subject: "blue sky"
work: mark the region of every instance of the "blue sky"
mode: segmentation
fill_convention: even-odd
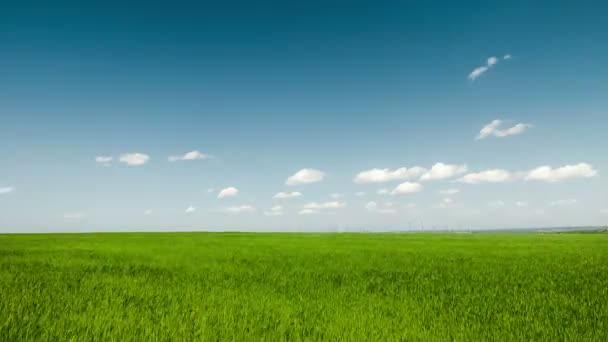
[[[605,178],[608,119],[608,58],[606,4],[601,2],[382,2],[236,2],[224,5],[199,3],[131,4],[110,1],[88,6],[72,3],[4,5],[0,15],[0,231],[233,230],[395,230],[424,227],[483,228],[608,224],[608,182]],[[280,192],[301,194],[289,199],[272,198]],[[192,152],[186,160],[168,160]]]

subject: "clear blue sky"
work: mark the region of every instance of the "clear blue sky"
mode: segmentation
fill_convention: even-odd
[[[3,4],[0,14],[0,231],[204,230],[322,230],[353,229],[386,230],[424,227],[483,228],[608,224],[607,138],[608,124],[608,26],[606,1],[510,1],[506,2],[388,1],[227,2],[223,4],[170,2],[156,4],[107,1],[86,5],[76,2],[33,3]],[[205,155],[206,159],[168,161],[169,156],[182,156],[193,150]],[[430,170],[437,162],[449,165],[429,173],[393,171],[418,166]],[[285,181],[302,169],[316,169],[320,174],[302,172],[291,186]],[[273,199],[278,192],[297,192],[302,195],[288,199]],[[217,199],[220,190],[233,186],[238,194]],[[128,165],[120,156],[134,153],[146,155],[149,159],[126,155],[125,159],[142,165]],[[476,140],[485,125],[489,134]],[[478,77],[468,77],[479,67]]]

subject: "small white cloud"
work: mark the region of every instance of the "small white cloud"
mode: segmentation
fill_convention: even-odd
[[[209,156],[196,150],[185,153],[184,155],[176,155],[168,157],[168,160],[172,162],[179,161],[186,161],[209,159]]]
[[[451,178],[466,172],[467,170],[467,166],[463,164],[463,165],[448,164],[440,163],[435,163],[429,171],[425,172],[420,178],[421,181],[440,180]]]
[[[223,189],[218,193],[217,198],[220,199],[237,196],[239,192],[239,191],[237,188],[233,187],[228,187]]]
[[[298,212],[299,215],[308,215],[317,214],[318,212],[318,211],[311,209],[303,209]]]
[[[472,81],[474,81],[479,77],[489,70],[489,68],[485,66],[481,66],[476,68],[468,75],[468,78]]]
[[[486,64],[486,65],[475,68],[468,76],[469,80],[474,81],[493,67],[500,61],[497,57],[492,56],[487,59]],[[510,55],[506,55],[502,58],[505,60],[509,59],[512,57]]]
[[[96,163],[100,164],[104,166],[109,166],[113,159],[113,157],[109,156],[97,156],[95,159]]]
[[[290,186],[297,185],[308,184],[322,181],[325,177],[325,173],[319,170],[306,168],[297,172],[286,180],[285,184]]]
[[[378,206],[376,202],[372,201],[371,201],[367,203],[365,207],[366,207],[366,210],[370,211],[374,211],[376,210]]]
[[[119,161],[128,165],[129,166],[140,166],[145,164],[149,161],[150,157],[148,155],[141,153],[125,153],[120,156]]]
[[[390,191],[389,190],[385,188],[380,188],[382,189],[378,189],[377,192],[378,195],[386,195],[390,193]]]
[[[465,175],[457,181],[469,184],[494,183],[498,183],[510,181],[516,178],[509,171],[500,169],[490,169],[492,170],[487,170],[476,173],[470,173]]]
[[[185,211],[185,213],[192,213],[196,211],[196,208],[192,206],[189,206]]]
[[[600,212],[604,214],[608,214],[608,208],[600,210]]]
[[[250,205],[243,205],[239,206],[233,206],[225,208],[221,211],[223,211],[227,213],[236,213],[234,214],[243,213],[250,213],[255,212],[255,207],[254,207]]]
[[[523,123],[519,123],[509,128],[502,130],[497,130],[494,134],[498,137],[505,137],[522,134],[522,133],[526,131],[527,129],[532,127],[532,125]]]
[[[146,209],[148,210],[144,211],[144,215],[151,215],[153,213],[152,209]]]
[[[528,129],[532,127],[532,125],[524,123],[519,123],[511,127],[504,129],[500,129],[503,123],[503,121],[499,119],[495,119],[490,123],[484,126],[480,131],[475,140],[481,140],[491,136],[500,137],[505,137],[517,135],[524,133]]]
[[[302,193],[296,191],[294,192],[280,192],[274,195],[273,198],[276,199],[287,199],[294,198],[302,196]]]
[[[478,140],[483,139],[490,136],[499,128],[502,123],[502,121],[498,119],[495,119],[490,123],[486,125],[480,130],[479,134],[476,139]]]
[[[524,179],[528,181],[532,180],[541,181],[552,183],[558,182],[569,179],[578,178],[590,178],[595,176],[599,173],[590,164],[584,163],[580,163],[575,165],[566,165],[555,169],[550,166],[542,166],[527,172]]]
[[[438,192],[441,195],[454,195],[460,192],[460,190],[456,188],[451,188],[447,189],[443,189]]]
[[[358,197],[362,197],[366,196],[366,192],[358,192],[354,194]]]
[[[494,208],[498,208],[503,207],[505,206],[505,202],[501,200],[496,200],[488,203],[488,206]]]
[[[80,220],[84,218],[85,217],[84,213],[78,212],[75,212],[71,213],[67,213],[63,215],[64,219],[69,220]]]
[[[344,197],[344,195],[339,193],[334,193],[330,194],[330,197],[333,199],[339,199]]]
[[[401,195],[415,193],[421,191],[422,189],[423,188],[421,184],[417,183],[407,182],[406,182],[399,184],[391,193],[391,195]]]
[[[409,210],[411,209],[415,209],[417,207],[416,203],[408,203],[403,205],[404,208]]]
[[[8,187],[0,187],[0,194],[7,194],[11,193],[15,190],[14,187],[10,186]]]
[[[391,181],[402,180],[410,179],[415,178],[426,172],[426,169],[418,166],[415,166],[411,168],[402,167],[395,170],[391,170],[387,168],[383,169],[374,168],[374,169],[363,171],[357,174],[354,179],[354,182],[359,184],[376,183],[382,183]]]
[[[387,214],[396,213],[397,211],[393,208],[393,204],[391,203],[385,203],[385,207],[380,207],[376,202],[372,201],[371,201],[367,203],[365,207],[367,211],[377,213],[383,214]]]
[[[275,206],[274,206],[269,210],[268,210],[263,213],[267,216],[279,216],[283,215],[283,207],[279,205]]]
[[[441,202],[438,207],[441,208],[448,208],[452,206],[453,202],[454,202],[452,198],[443,198]]]
[[[567,206],[574,205],[578,203],[578,200],[574,199],[563,199],[559,200],[553,201],[549,203],[549,206]]]
[[[343,202],[337,201],[329,201],[331,202],[327,202],[321,203],[313,202],[305,204],[302,208],[305,209],[317,210],[332,209],[336,209],[343,208],[347,205]]]
[[[522,201],[516,201],[515,204],[517,207],[527,207],[529,205],[528,202]]]

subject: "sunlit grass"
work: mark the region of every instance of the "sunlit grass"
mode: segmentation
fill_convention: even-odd
[[[608,235],[602,234],[325,234],[231,234],[175,233],[160,234],[0,235],[0,340],[104,340],[285,340],[453,340],[468,341],[491,340],[608,340]]]

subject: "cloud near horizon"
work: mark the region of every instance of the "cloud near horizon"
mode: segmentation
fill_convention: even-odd
[[[273,197],[275,199],[289,199],[298,197],[302,196],[302,193],[295,191],[293,192],[280,192],[276,193]]]
[[[10,186],[6,187],[0,187],[0,194],[8,194],[14,192],[14,187]]]
[[[195,150],[188,152],[183,155],[179,155],[169,156],[168,159],[170,162],[181,161],[187,161],[200,160],[207,159],[210,157],[209,156],[196,150]]]
[[[552,183],[558,182],[569,179],[578,178],[589,178],[594,177],[599,173],[593,167],[592,165],[585,163],[580,163],[575,165],[566,165],[555,169],[550,166],[540,166],[528,172],[524,179],[527,181],[533,180],[538,181],[542,181]]]
[[[221,211],[228,213],[232,213],[236,214],[241,213],[252,213],[256,210],[254,206],[250,205],[242,205],[238,206],[234,206],[223,208]]]
[[[225,188],[220,191],[217,196],[218,199],[221,199],[230,197],[234,197],[238,195],[239,191],[237,188],[231,186],[226,188]]]
[[[289,177],[284,183],[289,186],[302,185],[314,183],[322,181],[325,177],[325,173],[319,170],[309,168],[305,168],[300,170],[293,175]]]
[[[461,178],[456,181],[469,184],[494,183],[500,183],[510,181],[514,179],[514,175],[510,172],[506,170],[500,169],[491,169],[489,170],[482,171],[475,173],[470,173],[465,175]]]
[[[423,187],[421,184],[417,183],[407,182],[406,182],[399,184],[391,193],[391,195],[402,195],[415,193],[421,191]]]
[[[279,205],[275,205],[277,206],[274,206],[268,210],[264,212],[264,215],[269,216],[281,216],[284,214],[283,211],[283,207]]]
[[[128,165],[129,166],[140,166],[145,164],[149,161],[150,157],[146,154],[142,153],[125,153],[120,156],[119,161]]]
[[[440,162],[433,165],[431,169],[424,173],[420,178],[421,181],[441,180],[451,178],[459,175],[468,171],[467,164],[458,165],[454,164],[445,164]]]

